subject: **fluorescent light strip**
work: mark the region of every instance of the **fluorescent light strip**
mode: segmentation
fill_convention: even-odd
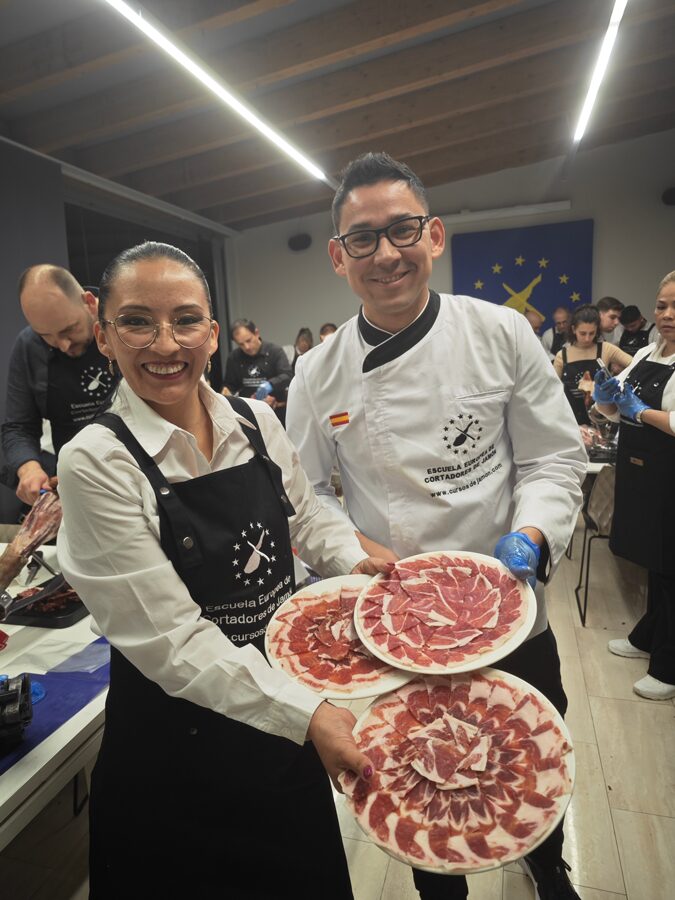
[[[608,28],[603,41],[576,129],[574,135],[574,143],[579,143],[584,135],[595,101],[606,70],[617,35],[619,26],[625,11],[628,0],[615,0]]]
[[[104,0],[152,41],[223,102],[237,113],[272,143],[281,150],[315,178],[322,181],[334,189],[338,185],[307,157],[260,117],[257,113],[240,99],[213,74],[209,73],[199,62],[192,58],[157,27],[150,22],[145,12],[140,7],[137,12],[123,0]]]

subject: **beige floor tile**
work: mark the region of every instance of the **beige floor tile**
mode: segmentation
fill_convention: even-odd
[[[596,738],[587,695],[583,672],[580,659],[575,656],[561,656],[561,670],[563,685],[569,703],[565,718],[566,723],[570,731],[573,741],[580,741],[588,743],[596,743]]]
[[[613,809],[623,809],[658,815],[675,816],[675,712],[670,704],[654,702],[648,703],[591,697],[590,702],[610,805]]]
[[[367,843],[345,839],[344,843],[354,895],[354,900],[380,900],[389,862],[389,857],[372,843]],[[316,896],[320,897],[320,891],[318,887]]]
[[[503,890],[504,870],[501,868],[491,871],[466,877],[469,887],[469,893],[471,900],[501,900]]]
[[[627,889],[628,900],[670,900],[675,892],[675,819],[636,813],[617,809],[612,812]]]
[[[519,867],[517,873],[509,868],[504,872],[504,882],[502,900],[531,900],[534,896],[534,889],[529,878],[523,874]],[[626,895],[596,889],[574,884],[575,889],[582,900],[621,900],[625,900]],[[646,896],[643,900],[647,900]]]
[[[10,858],[3,853],[0,859],[0,897],[15,900],[30,900],[41,885],[48,884],[53,876],[53,871],[24,861]]]
[[[560,604],[552,604],[547,610],[549,622],[555,636],[559,655],[562,656],[579,656],[579,651],[576,639],[575,628],[571,623],[569,609],[563,609]]]
[[[607,648],[608,641],[617,638],[624,638],[628,635],[626,631],[589,628],[577,628],[577,640],[588,694],[592,696],[638,701],[648,703],[654,702],[640,697],[633,692],[632,687],[634,682],[645,675],[647,670],[648,660],[626,658],[614,655]]]
[[[31,900],[73,900],[87,896],[88,876],[88,841],[82,841],[67,856],[63,858],[59,866],[53,870],[49,881],[41,885],[37,891],[31,895]]]
[[[572,868],[570,879],[574,882],[590,887],[617,893],[624,893],[624,888],[619,859],[603,777],[598,748],[592,744],[577,742],[575,746],[576,772],[575,790],[565,818],[565,839],[563,855]]]
[[[381,900],[419,900],[419,895],[414,886],[411,869],[410,867],[392,858],[389,862],[381,898]]]

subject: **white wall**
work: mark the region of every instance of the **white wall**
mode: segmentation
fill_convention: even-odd
[[[651,312],[656,286],[665,273],[675,269],[675,207],[664,207],[660,198],[664,188],[675,186],[675,129],[620,144],[579,153],[565,175],[561,158],[430,189],[431,211],[439,215],[565,199],[572,201],[570,211],[452,226],[456,232],[488,230],[589,218],[595,219],[593,289],[594,298],[609,294]],[[325,248],[332,231],[329,212],[251,230],[232,240],[228,250],[231,316],[247,316],[255,321],[265,338],[281,344],[292,343],[300,326],[310,327],[316,336],[323,321],[343,322],[357,311],[359,304],[344,279],[335,276]],[[452,284],[449,245],[443,258],[436,262],[431,287],[450,292]],[[300,232],[308,232],[314,241],[308,250],[295,253],[287,248],[287,238]]]

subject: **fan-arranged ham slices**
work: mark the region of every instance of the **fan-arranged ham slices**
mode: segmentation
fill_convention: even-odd
[[[375,771],[369,782],[347,773],[341,777],[348,804],[364,831],[386,852],[416,867],[457,874],[497,867],[524,856],[540,843],[561,819],[571,795],[574,768],[571,742],[561,717],[542,694],[518,678],[491,668],[480,672],[420,678],[375,701],[358,722],[355,731],[359,748],[369,756]]]
[[[345,576],[320,582],[295,594],[281,605],[269,623],[266,634],[266,648],[271,664],[285,672],[295,680],[329,698],[370,697],[391,690],[409,680],[411,676],[393,670],[390,665],[375,657],[364,647],[354,628],[353,615],[355,603],[364,585],[370,581],[369,576]]]
[[[389,575],[376,577],[360,596],[355,611],[355,624],[362,641],[376,656],[398,668],[419,673],[442,673],[471,670],[497,661],[522,643],[531,629],[536,613],[536,600],[530,586],[516,579],[501,563],[490,557],[469,553],[438,552],[420,555],[399,561]]]

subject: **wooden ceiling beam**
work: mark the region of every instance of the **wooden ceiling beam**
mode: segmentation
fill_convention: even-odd
[[[339,153],[339,168],[353,156],[353,145],[363,143],[365,134],[371,147],[385,136],[416,129],[434,122],[444,122],[443,129],[451,128],[463,139],[473,134],[493,134],[488,121],[504,122],[511,114],[517,117],[520,109],[536,122],[560,101],[556,92],[565,87],[566,108],[572,115],[576,112],[575,101],[581,94],[585,56],[576,48],[568,48],[538,60],[526,60],[492,73],[481,73],[460,83],[453,82],[413,94],[402,100],[392,100],[318,124],[314,123],[292,131],[289,137],[320,161],[326,151],[348,148],[346,156]],[[282,177],[277,154],[260,141],[243,153],[244,147],[222,152],[221,170],[228,173],[227,177],[193,188],[171,193],[165,198],[171,203],[191,209],[205,208],[226,201],[265,192],[269,182]],[[651,48],[640,45],[640,52],[626,52],[621,58],[621,67],[614,70],[603,92],[606,97],[615,88],[623,92],[647,92],[670,72]],[[290,171],[291,184],[305,180],[298,169]],[[663,42],[662,55],[669,56],[672,52],[671,42]],[[269,173],[261,165],[266,157],[272,167]]]
[[[7,103],[114,65],[125,63],[151,54],[150,43],[144,39],[135,40],[136,32],[131,25],[112,11],[101,7],[95,11],[5,47],[0,58],[0,104]],[[182,40],[187,40],[196,32],[225,28],[272,10],[290,4],[294,0],[192,0],[189,4],[176,0],[146,3],[146,7]],[[167,65],[161,60],[161,67]]]
[[[458,143],[443,144],[443,136],[433,132],[433,127],[420,130],[417,141],[410,141],[410,135],[403,135],[410,145],[406,148],[400,135],[384,142],[381,148],[392,155],[409,163],[426,183],[428,173],[438,170],[448,175],[435,183],[456,179],[455,171],[466,171],[468,166],[481,160],[497,158],[510,159],[516,154],[523,154],[543,143],[555,149],[553,155],[564,154],[570,151],[572,124],[564,110],[554,110],[554,116],[547,121],[519,123],[499,133],[499,152],[495,153],[495,142],[485,140],[484,136],[471,138]],[[650,94],[637,94],[633,96],[617,96],[604,104],[603,115],[590,130],[588,147],[608,139],[602,136],[611,133],[618,141],[623,133],[632,134],[643,119],[653,122],[675,119],[675,86]],[[203,214],[218,221],[236,228],[249,219],[257,221],[268,213],[278,213],[289,198],[293,201],[287,209],[287,218],[294,217],[294,206],[302,206],[315,198],[306,196],[309,185],[283,188],[266,195],[239,202],[225,204],[205,210]],[[448,157],[457,161],[448,165]],[[365,144],[363,150],[370,149]]]
[[[592,47],[591,40],[601,34],[596,19],[597,6],[571,1],[563,9],[556,3],[530,12],[527,21],[519,15],[511,18],[514,36],[504,41],[504,23],[495,23],[425,44],[423,54],[418,47],[305,83],[281,90],[260,99],[258,107],[283,130],[348,111],[355,111],[446,82],[498,73],[501,67],[530,60],[545,68],[545,57],[559,55],[565,48]],[[136,189],[157,196],[224,177],[222,150],[250,136],[250,131],[235,123],[227,128],[221,118],[210,112],[165,125],[159,124],[153,131],[123,138],[82,151],[75,163],[112,179],[150,165],[153,170],[127,175],[120,180]],[[671,54],[675,35],[675,7],[671,6],[669,19],[626,27],[625,44],[637,60],[662,57]],[[508,79],[510,72],[504,72],[504,82]],[[279,155],[270,149],[270,156]]]
[[[560,0],[553,3],[444,37],[316,78],[311,81],[281,88],[255,99],[255,106],[279,128],[285,129],[454,80],[597,38],[602,32],[604,2],[590,5],[586,0]],[[219,159],[219,149],[250,137],[250,129],[237,122],[225,128],[221,117],[210,107],[196,115],[165,124],[158,123],[151,131],[123,136],[79,151],[76,164],[113,179],[152,166],[204,153],[203,163],[207,166],[212,158]],[[142,191],[154,194],[153,173],[147,173],[149,183],[144,183],[144,172],[128,184]],[[166,168],[169,185],[179,173],[180,165]],[[178,180],[175,187],[189,186]]]
[[[449,28],[462,26],[487,15],[518,8],[523,0],[476,0],[468,7],[465,0],[428,0],[424,3],[411,3],[407,0],[388,0],[386,5],[377,0],[358,0],[356,2],[265,36],[229,48],[205,61],[240,93],[254,92],[283,80],[304,75]],[[52,153],[66,147],[109,136],[191,110],[207,107],[216,108],[210,94],[182,71],[173,66],[159,75],[152,74],[25,118],[14,125],[13,139],[39,150]]]

